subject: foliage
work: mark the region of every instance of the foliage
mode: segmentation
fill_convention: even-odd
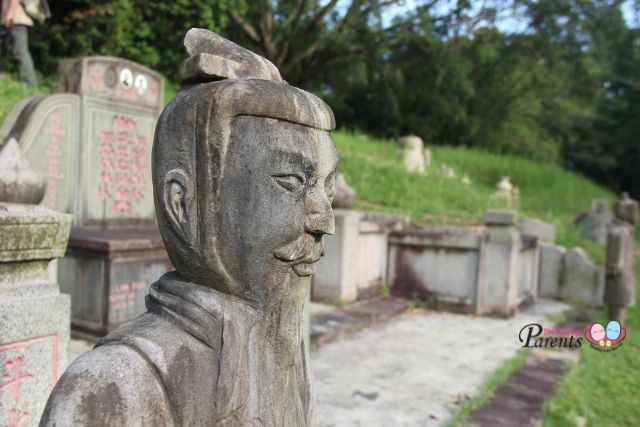
[[[50,2],[53,18],[43,26],[35,26],[31,34],[31,49],[38,67],[47,74],[56,71],[58,58],[85,55],[105,55],[118,56],[131,59],[158,70],[166,75],[172,76],[176,74],[178,65],[185,57],[182,41],[187,30],[193,27],[202,27],[220,31],[225,22],[226,1],[208,2],[201,1],[175,0],[170,2],[143,0],[65,0]]]

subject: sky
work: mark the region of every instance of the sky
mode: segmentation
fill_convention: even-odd
[[[413,10],[418,6],[423,3],[419,0],[404,0],[403,4],[396,5],[389,7],[383,15],[383,24],[387,27],[391,22],[393,17],[404,14]],[[526,20],[516,18],[507,16],[503,16],[497,23],[497,27],[504,33],[523,32],[527,25]],[[640,26],[639,16],[634,10],[633,0],[626,0],[622,8],[626,21],[630,27],[636,27]],[[455,0],[443,0],[439,8],[444,14],[451,6]],[[483,2],[482,0],[472,1],[473,5],[479,8]]]

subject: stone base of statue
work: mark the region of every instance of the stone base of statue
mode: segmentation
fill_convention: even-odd
[[[40,206],[0,203],[0,286],[0,425],[17,426],[33,426],[37,425],[49,394],[66,366],[68,357],[70,306],[69,296],[60,293],[58,284],[50,280],[48,266],[51,260],[64,255],[71,223],[71,215],[61,214]]]

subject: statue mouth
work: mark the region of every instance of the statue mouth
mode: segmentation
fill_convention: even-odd
[[[324,254],[324,246],[322,237],[306,234],[297,238],[278,249],[274,252],[274,256],[278,259],[290,265],[294,272],[299,276],[309,276],[316,272],[317,263]]]

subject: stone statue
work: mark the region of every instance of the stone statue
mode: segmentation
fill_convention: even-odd
[[[626,322],[626,307],[635,305],[636,297],[636,284],[634,268],[634,250],[633,246],[634,236],[634,228],[639,214],[638,202],[629,198],[627,194],[623,193],[622,197],[616,204],[614,208],[615,217],[608,228],[607,235],[605,296],[605,301],[609,307],[609,314],[610,320],[616,320],[622,323]]]
[[[185,86],[164,110],[156,128],[152,162],[155,205],[160,230],[175,271],[166,274],[151,286],[147,300],[148,312],[110,333],[70,366],[54,388],[40,423],[46,426],[96,425],[193,426],[304,426],[313,425],[313,392],[308,352],[302,336],[302,313],[312,275],[323,252],[323,235],[335,231],[331,206],[338,155],[329,134],[335,124],[330,108],[315,96],[285,83],[272,63],[207,30],[193,29],[188,32],[184,42],[190,57],[180,67]]]

